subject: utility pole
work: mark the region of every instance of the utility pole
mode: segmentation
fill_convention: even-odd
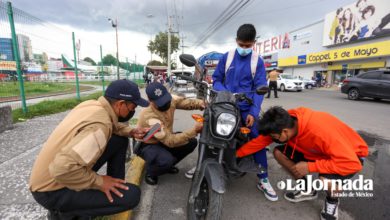
[[[168,54],[167,63],[168,67],[167,72],[167,77],[170,77],[171,73],[171,30],[172,32],[171,24],[171,20],[172,16],[169,16],[168,19]]]
[[[185,48],[184,43],[184,38],[185,38],[184,34],[182,34],[181,39],[182,41],[181,46],[182,50],[182,54],[184,54],[184,46]],[[182,71],[184,71],[184,67],[183,63],[181,63],[182,69]]]

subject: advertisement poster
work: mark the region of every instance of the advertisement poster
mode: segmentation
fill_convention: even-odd
[[[327,14],[325,18],[323,38],[323,46],[327,46],[358,41],[363,39],[387,35],[390,35],[390,13],[389,0],[359,0],[352,4],[347,5]]]

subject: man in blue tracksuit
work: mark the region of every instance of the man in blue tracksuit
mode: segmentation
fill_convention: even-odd
[[[213,88],[218,91],[229,91],[233,93],[252,91],[258,87],[263,85],[267,85],[264,63],[262,59],[251,50],[255,42],[256,34],[255,27],[251,24],[243,24],[238,28],[236,41],[238,46],[236,50],[227,53],[221,58],[213,75]],[[247,96],[253,100],[252,106],[245,101],[238,103],[241,113],[242,120],[251,130],[250,137],[255,139],[258,135],[257,122],[263,99],[263,95],[258,95],[255,93],[248,93]],[[277,195],[273,189],[268,179],[268,173],[258,174],[259,180],[257,187],[262,191],[263,191],[266,198],[272,201],[278,200]],[[264,149],[254,154],[255,161],[265,168],[267,168],[267,163],[266,150]]]

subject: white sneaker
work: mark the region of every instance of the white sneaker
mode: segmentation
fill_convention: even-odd
[[[312,190],[310,194],[304,194],[303,191],[299,190],[298,190],[291,192],[287,192],[284,194],[284,198],[289,201],[295,203],[304,201],[317,199],[318,195],[318,193],[314,190]]]
[[[257,188],[262,191],[263,191],[266,198],[271,201],[277,201],[278,199],[278,197],[271,184],[270,183],[268,178],[264,178],[260,179],[257,185]]]
[[[196,169],[196,166],[186,172],[185,175],[186,178],[191,179],[192,179]]]
[[[322,210],[320,214],[321,220],[337,220],[338,218],[338,212],[339,200],[336,201],[338,202],[332,202],[325,199],[325,202]]]

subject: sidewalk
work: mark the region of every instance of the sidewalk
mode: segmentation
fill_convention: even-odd
[[[46,219],[46,211],[34,201],[28,189],[29,176],[37,154],[38,154],[42,145],[57,125],[65,116],[69,112],[65,112],[43,117],[35,118],[22,123],[14,124],[14,129],[6,131],[0,134],[0,219]]]

